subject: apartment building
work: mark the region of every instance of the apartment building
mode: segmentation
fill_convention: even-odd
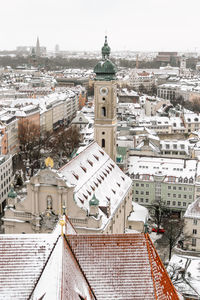
[[[177,88],[178,90],[178,85],[176,84],[162,84],[157,87],[157,96],[164,99],[173,100],[176,98]]]
[[[186,250],[196,251],[200,252],[200,198],[197,198],[193,203],[189,205],[184,215],[184,230],[185,240],[183,244],[183,248]]]
[[[16,117],[16,116],[13,115],[5,112],[0,116],[0,156],[1,154],[5,155],[8,154],[8,153],[13,155],[17,153],[18,151],[18,121]]]
[[[6,204],[6,200],[10,189],[13,178],[12,177],[12,156],[10,155],[4,155],[0,156],[0,213],[2,213],[4,208]]]
[[[186,209],[196,198],[196,192],[197,186],[196,182],[197,178],[196,170],[198,170],[198,160],[173,159],[158,157],[150,157],[130,156],[128,162],[128,172],[133,181],[133,200],[147,207],[151,207],[156,201],[162,201],[169,209],[182,215],[186,210]]]

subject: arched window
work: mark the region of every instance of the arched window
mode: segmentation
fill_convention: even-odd
[[[101,144],[102,148],[105,148],[105,139],[102,139],[102,146]]]
[[[52,209],[52,198],[49,194],[47,197],[47,209]]]
[[[103,107],[101,109],[102,112],[102,116],[105,117],[106,117],[106,109],[107,108]]]

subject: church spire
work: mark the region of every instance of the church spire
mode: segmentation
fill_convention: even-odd
[[[36,52],[35,50],[36,56],[40,56],[41,55],[40,50],[39,36],[38,38],[37,36],[36,48]]]
[[[111,50],[111,49],[108,44],[107,40],[107,36],[105,36],[105,40],[104,45],[102,48],[102,58],[103,60],[108,59],[109,59],[110,54]]]

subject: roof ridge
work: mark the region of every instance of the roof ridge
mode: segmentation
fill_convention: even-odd
[[[65,234],[63,237],[64,237],[64,239],[68,246],[78,266],[80,270],[88,285],[93,295],[95,300],[97,300],[97,299],[93,290],[90,284],[90,283],[87,278],[81,267],[77,258],[73,250],[72,249],[72,248],[67,238],[68,235]],[[74,236],[79,236],[77,235],[76,235]]]

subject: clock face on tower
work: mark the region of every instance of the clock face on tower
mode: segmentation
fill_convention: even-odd
[[[108,88],[106,87],[101,87],[100,89],[100,93],[102,96],[106,96],[108,93]]]

